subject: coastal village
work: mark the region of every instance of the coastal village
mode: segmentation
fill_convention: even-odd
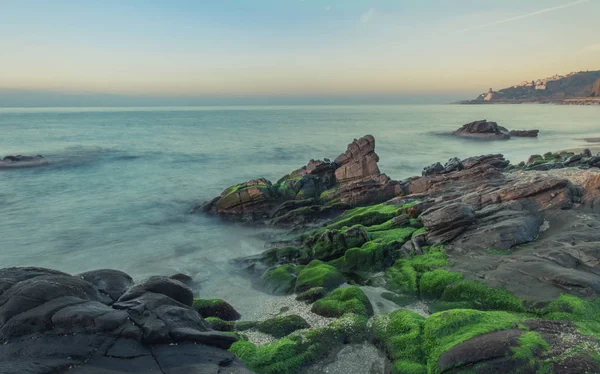
[[[596,104],[600,103],[599,97],[600,93],[600,78],[596,72],[585,71],[587,72],[571,72],[565,75],[556,74],[550,77],[529,81],[527,80],[515,85],[496,91],[491,88],[488,91],[481,94],[475,100],[464,102],[465,103],[519,102],[546,102],[550,101],[562,104],[572,104],[583,105]],[[572,90],[575,85],[576,90]]]

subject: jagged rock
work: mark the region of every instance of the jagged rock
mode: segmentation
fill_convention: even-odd
[[[459,171],[463,169],[464,167],[460,159],[455,157],[455,158],[450,159],[444,166],[444,168],[443,172],[445,173],[449,173],[455,171]]]
[[[211,330],[194,309],[176,300],[186,301],[185,292],[176,289],[186,286],[172,285],[165,286],[165,281],[156,279],[128,289],[117,303],[113,303],[113,298],[122,293],[122,289],[131,279],[127,274],[113,270],[93,271],[74,276],[52,270],[37,268],[10,268],[0,270],[0,367],[0,372],[8,374],[64,372],[74,373],[185,372],[209,372],[250,373],[233,355],[225,350],[237,339],[233,336]]]
[[[425,167],[422,173],[422,176],[426,176],[431,175],[440,174],[444,171],[444,167],[441,163],[437,162],[429,166]]]
[[[426,227],[428,240],[434,243],[446,243],[451,241],[467,229],[471,225],[475,222],[474,212],[471,206],[458,202],[441,207],[433,207],[424,212],[421,216],[421,220]]]
[[[370,135],[366,135],[358,140],[354,140],[348,147],[347,151],[336,158],[335,162],[338,166],[335,172],[336,179],[339,183],[360,180],[370,176],[379,175],[380,171],[377,164],[379,158],[375,151],[375,141],[374,137]]]
[[[484,140],[505,140],[510,139],[510,135],[507,129],[499,125],[495,122],[489,122],[486,120],[479,120],[481,121],[476,121],[466,124],[452,134],[454,136],[458,136]]]
[[[359,206],[361,205],[374,204],[385,201],[397,196],[402,192],[402,188],[399,182],[391,180],[386,174],[377,174],[359,180],[355,180],[345,183],[340,186],[340,200],[341,202]]]
[[[184,284],[176,280],[161,276],[154,276],[145,281],[130,288],[119,298],[118,302],[125,302],[136,298],[148,292],[165,295],[174,300],[188,306],[191,306],[193,302],[193,294],[190,288]]]
[[[513,130],[509,132],[510,137],[511,136],[518,137],[538,137],[539,131],[540,130]]]

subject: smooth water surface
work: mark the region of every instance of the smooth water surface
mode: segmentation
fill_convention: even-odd
[[[177,108],[104,108],[0,109],[0,155],[19,154],[42,154],[53,162],[50,166],[32,169],[0,170],[0,266],[42,266],[74,273],[101,268],[113,268],[125,271],[139,280],[154,274],[170,275],[179,271],[190,275],[198,282],[196,292],[203,297],[224,297],[249,318],[269,297],[253,288],[245,277],[229,261],[235,258],[260,253],[273,229],[226,224],[210,217],[187,214],[194,205],[217,195],[229,185],[260,176],[274,180],[303,165],[312,158],[336,158],[352,139],[368,134],[375,135],[381,170],[396,180],[418,175],[424,166],[451,158],[501,152],[514,161],[526,160],[530,154],[584,146],[583,137],[600,136],[600,107],[534,105],[494,106],[396,106]],[[541,129],[540,139],[513,139],[509,141],[483,142],[453,138],[447,135],[465,123],[484,118],[495,121],[510,129]]]

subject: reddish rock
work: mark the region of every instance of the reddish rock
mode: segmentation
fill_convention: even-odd
[[[399,182],[391,180],[386,174],[379,174],[348,182],[340,185],[340,198],[341,202],[356,205],[363,205],[380,203],[395,197],[402,193],[402,188]]]
[[[367,135],[358,140],[355,140],[348,146],[347,151],[336,158],[335,163],[339,166],[335,172],[336,180],[340,183],[359,180],[372,175],[379,175],[380,171],[377,163],[379,159],[378,155],[374,152],[375,146],[375,139],[372,135]]]

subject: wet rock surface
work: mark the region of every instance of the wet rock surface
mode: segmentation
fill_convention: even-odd
[[[113,270],[100,270],[73,276],[48,269],[34,268],[7,268],[0,271],[0,373],[124,373],[128,372],[189,373],[251,373],[227,350],[237,339],[233,336],[212,330],[192,307],[191,290],[181,283],[162,277],[156,277],[135,286],[127,274]]]

